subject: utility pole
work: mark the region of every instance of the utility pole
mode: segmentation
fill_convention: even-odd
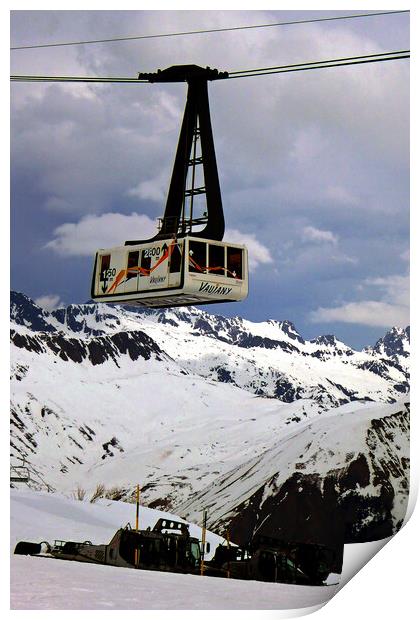
[[[227,578],[230,578],[230,538],[229,529],[227,529],[226,534],[227,548],[229,553],[228,556],[228,563],[227,574]]]
[[[202,531],[201,550],[201,556],[200,575],[203,576],[204,574],[204,558],[205,552],[206,536],[207,516],[207,512],[204,508],[203,513]]]
[[[140,489],[139,484],[137,484],[136,491],[136,516],[135,527],[135,531],[138,532],[139,528],[139,507]],[[140,551],[138,546],[136,546],[135,553],[135,566],[137,569],[139,565],[140,555]]]

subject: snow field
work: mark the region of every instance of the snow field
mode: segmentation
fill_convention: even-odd
[[[133,522],[135,506],[103,500],[93,504],[71,500],[52,494],[12,490],[11,499],[11,610],[97,610],[242,609],[291,609],[321,605],[330,599],[337,590],[337,586],[314,587],[267,583],[128,569],[43,558],[12,555],[17,540],[41,541],[57,539],[74,540],[91,540],[95,543],[108,542],[115,530],[128,521]],[[169,515],[143,507],[140,512],[140,527],[153,526],[159,516]],[[211,556],[220,537],[208,532],[207,537],[212,546]],[[191,534],[197,536],[198,526],[190,525]]]

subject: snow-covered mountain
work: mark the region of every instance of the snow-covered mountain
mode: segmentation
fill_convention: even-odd
[[[13,464],[23,458],[30,469],[33,487],[58,489],[69,494],[79,487],[92,494],[98,483],[117,490],[121,498],[131,494],[137,482],[142,484],[142,503],[195,518],[203,507],[209,508],[211,521],[221,533],[230,521],[239,539],[245,535],[238,525],[238,506],[246,517],[247,536],[267,517],[287,489],[289,519],[302,487],[311,515],[324,502],[327,487],[331,502],[342,496],[352,498],[342,504],[365,526],[351,530],[355,539],[382,535],[398,525],[404,515],[408,470],[408,420],[404,403],[408,387],[408,330],[392,330],[373,347],[357,352],[329,335],[306,342],[289,321],[255,323],[239,318],[227,319],[194,308],[156,311],[89,303],[46,312],[21,293],[12,293],[11,442]],[[382,510],[379,498],[386,498],[386,511]],[[249,512],[258,498],[260,509]]]
[[[12,293],[11,317],[19,334],[15,344],[26,348],[37,345],[31,339],[22,340],[22,326],[37,332],[47,332],[42,338],[44,345],[58,351],[60,356],[67,356],[65,348],[77,349],[76,337],[85,346],[99,350],[118,348],[123,356],[127,347],[135,355],[136,343],[132,341],[134,331],[146,334],[184,370],[218,382],[230,383],[258,395],[276,398],[284,402],[292,402],[301,398],[312,398],[327,408],[355,400],[394,401],[409,391],[409,326],[405,329],[394,328],[374,345],[360,352],[352,349],[331,335],[324,335],[310,341],[305,341],[291,322],[270,320],[260,323],[253,323],[240,317],[228,318],[211,314],[195,308],[152,310],[97,304],[72,305],[49,313],[39,308],[27,297],[18,293]],[[111,342],[117,333],[121,343]],[[97,342],[93,337],[104,337]]]

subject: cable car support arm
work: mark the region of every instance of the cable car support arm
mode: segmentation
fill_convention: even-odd
[[[225,224],[211,123],[208,94],[207,82],[211,80],[227,78],[229,73],[208,68],[204,68],[194,65],[179,65],[153,73],[138,74],[139,80],[153,82],[187,82],[188,86],[187,98],[164,215],[161,221],[161,227],[156,236],[148,240],[127,241],[125,245],[137,245],[145,242],[184,236],[186,235],[219,241],[223,239]],[[207,210],[203,217],[194,219],[193,214],[193,199],[197,194],[206,194]],[[199,164],[203,166],[204,187],[194,187],[196,168]],[[190,167],[192,171],[192,187],[187,189],[187,178]],[[197,140],[201,142],[201,156],[197,156]],[[205,224],[204,228],[197,232],[192,231],[193,227]],[[186,201],[189,197],[190,203],[189,217],[186,212]]]

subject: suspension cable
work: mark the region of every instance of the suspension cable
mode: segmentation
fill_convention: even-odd
[[[265,75],[327,68],[387,61],[405,59],[410,57],[410,50],[404,50],[395,52],[386,52],[379,54],[374,54],[302,63],[237,71],[228,73],[227,79],[232,79],[244,77],[253,77],[259,75]],[[130,83],[134,84],[145,83],[150,83],[146,80],[140,80],[136,78],[124,77],[53,76],[19,75],[13,75],[9,77],[11,81],[26,82],[55,82],[70,83],[74,82],[95,83],[119,83],[123,84]]]
[[[244,30],[305,24],[343,20],[400,14],[411,12],[408,10],[397,10],[395,11],[386,11],[358,14],[334,16],[301,20],[297,20],[263,24],[221,28],[196,30],[181,32],[119,37],[92,40],[88,40],[65,42],[59,42],[47,44],[24,45],[11,47],[10,51],[55,47],[95,44],[158,38],[183,36]]]

